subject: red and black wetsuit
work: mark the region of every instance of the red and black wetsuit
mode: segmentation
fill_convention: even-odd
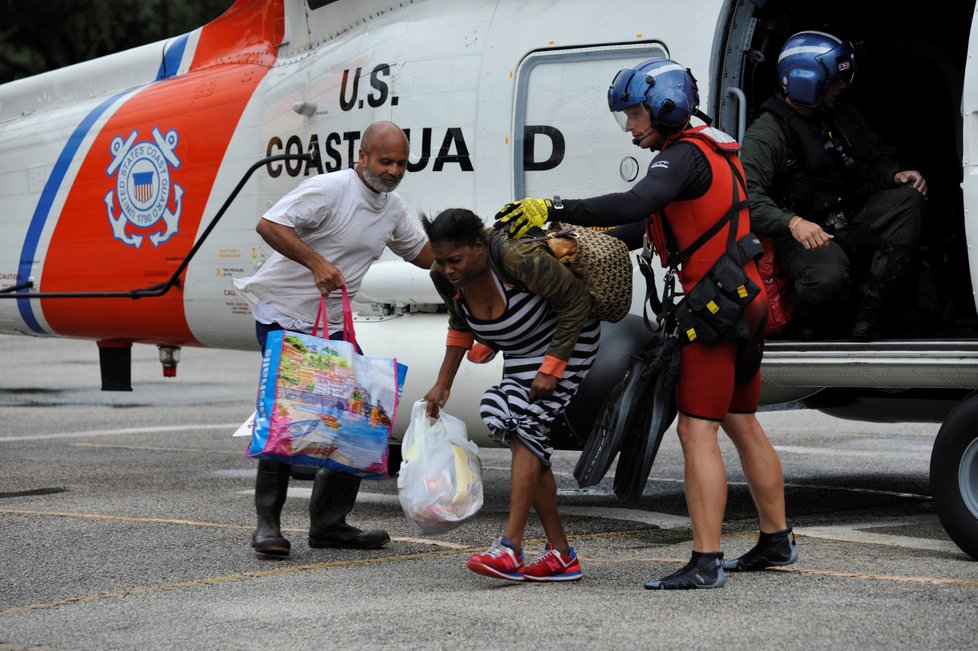
[[[743,174],[736,152],[740,146],[721,131],[698,126],[671,137],[650,165],[646,176],[628,191],[580,200],[566,200],[558,219],[563,222],[593,226],[622,226],[635,223],[643,224],[649,215],[664,218],[679,250],[685,249],[719,220],[732,205],[734,176],[729,161]],[[751,341],[724,341],[711,346],[693,343],[682,348],[678,396],[680,411],[692,417],[721,421],[727,413],[751,413],[757,410],[760,388],[760,373],[756,372],[739,384],[734,380],[738,359],[748,355],[760,355],[767,312],[767,299],[763,291],[747,306],[743,314],[752,331]],[[704,274],[726,250],[729,227],[724,227],[691,255],[681,268],[679,277],[685,292],[691,290]],[[750,232],[749,210],[745,205],[739,213],[736,240]],[[759,287],[763,287],[755,262],[750,260],[744,269]],[[634,249],[634,226],[620,229]],[[739,200],[746,198],[746,188],[737,180]]]

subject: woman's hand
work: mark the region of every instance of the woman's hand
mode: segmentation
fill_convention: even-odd
[[[440,408],[446,404],[450,396],[450,388],[435,385],[421,398],[427,402],[427,415],[433,418],[437,418],[439,414]]]
[[[540,372],[538,372],[533,380],[529,394],[529,399],[532,401],[538,398],[545,398],[551,396],[557,387],[558,382],[558,378],[554,376]]]

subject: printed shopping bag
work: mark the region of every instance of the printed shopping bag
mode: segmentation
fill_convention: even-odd
[[[247,454],[255,458],[322,467],[370,479],[386,479],[388,475],[388,443],[407,369],[395,359],[369,357],[358,353],[348,296],[344,287],[344,341],[330,340],[318,336],[286,331],[275,331],[268,334],[262,363],[253,435]],[[313,332],[317,332],[321,320],[325,334],[325,303],[323,299]]]
[[[431,418],[426,414],[427,404],[423,399],[414,404],[410,423],[402,444],[403,461],[398,476],[399,499],[406,517],[414,529],[423,535],[434,535],[448,532],[475,516],[483,505],[483,486],[481,465],[477,445],[468,439],[464,422],[440,410],[439,418]]]

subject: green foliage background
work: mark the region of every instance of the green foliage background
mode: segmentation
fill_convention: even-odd
[[[0,84],[145,44],[184,34],[213,20],[233,4],[234,0],[0,0]]]

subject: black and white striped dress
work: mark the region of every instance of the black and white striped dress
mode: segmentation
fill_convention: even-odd
[[[553,449],[549,434],[553,420],[564,411],[588,372],[597,353],[600,331],[600,321],[591,318],[585,322],[564,372],[552,396],[530,402],[528,396],[533,381],[542,363],[557,326],[557,315],[546,299],[522,289],[505,285],[494,275],[495,282],[504,299],[505,309],[498,319],[484,320],[473,317],[463,299],[461,303],[467,322],[478,339],[492,343],[504,356],[503,378],[500,384],[489,389],[483,394],[480,413],[493,438],[502,444],[509,445],[513,436],[518,436],[523,444],[549,468]]]

